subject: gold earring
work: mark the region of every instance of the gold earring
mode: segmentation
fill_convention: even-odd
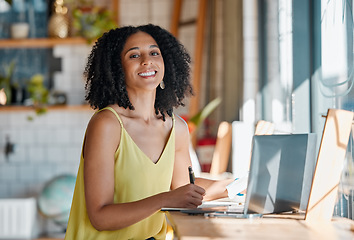
[[[159,85],[160,85],[160,87],[161,89],[165,89],[165,84],[163,80],[162,80]]]

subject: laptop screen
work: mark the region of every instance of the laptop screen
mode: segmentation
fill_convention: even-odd
[[[247,192],[245,206],[245,213],[277,213],[295,210],[306,210],[314,171],[316,163],[316,134],[310,133],[311,134],[267,135],[253,136],[253,142],[251,162]]]

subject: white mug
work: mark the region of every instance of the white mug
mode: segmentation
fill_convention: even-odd
[[[29,24],[24,22],[19,22],[21,23],[13,23],[11,26],[11,37],[15,39],[20,39],[27,38],[29,34]]]

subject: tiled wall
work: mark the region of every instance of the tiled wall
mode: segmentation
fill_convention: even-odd
[[[72,174],[76,175],[84,132],[89,119],[93,112],[89,107],[78,108],[66,110],[64,109],[50,109],[45,115],[37,117],[32,110],[19,110],[9,111],[0,109],[0,198],[9,198],[37,196],[43,187],[45,183],[54,177],[63,174]],[[67,96],[67,103],[72,106],[84,104],[84,85],[83,74],[85,63],[91,47],[85,45],[79,46],[75,45],[71,46],[66,46],[56,46],[53,50],[53,56],[61,58],[62,64],[62,71],[54,74],[53,90],[65,92]],[[14,153],[5,157],[6,137],[9,137],[9,141],[14,144]],[[27,120],[28,116],[35,116],[33,121]]]
[[[19,111],[0,111],[0,198],[9,198],[36,196],[43,187],[44,183],[48,181],[55,176],[66,173],[73,174],[77,173],[82,142],[86,126],[93,111],[86,107],[67,110],[59,109],[50,110],[47,114],[37,117],[35,116],[33,121],[30,121],[26,118],[31,115],[34,116],[34,112],[29,110]],[[6,139],[7,135],[10,142],[14,144],[14,152],[10,154],[6,157],[5,153]]]
[[[55,91],[65,92],[67,99],[67,104],[72,105],[83,104],[84,102],[85,91],[84,86],[85,85],[83,75],[84,70],[87,58],[91,50],[91,46],[87,45],[74,45],[70,46],[66,45],[56,46],[53,50],[53,55],[57,58],[61,58],[62,63],[61,67],[62,71],[54,73],[53,80],[53,87]]]

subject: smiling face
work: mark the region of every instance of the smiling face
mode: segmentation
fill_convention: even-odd
[[[162,56],[159,48],[155,40],[148,34],[144,32],[137,32],[129,37],[126,42],[121,55],[121,60],[125,75],[125,79],[127,90],[132,89],[139,89],[152,90],[156,88],[162,80],[164,75],[164,64]]]

